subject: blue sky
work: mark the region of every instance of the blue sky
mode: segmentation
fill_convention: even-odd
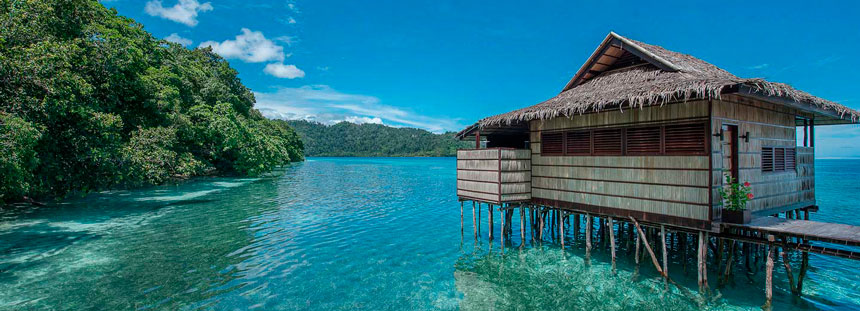
[[[742,77],[760,77],[788,84],[856,109],[860,108],[858,50],[860,43],[860,6],[854,2],[730,2],[699,5],[691,1],[647,5],[641,2],[607,1],[580,4],[572,1],[524,2],[492,1],[288,1],[114,0],[101,2],[145,25],[154,35],[191,46],[211,45],[238,70],[241,80],[255,92],[258,108],[270,117],[310,119],[328,123],[341,120],[423,128],[436,132],[461,129],[481,118],[537,103],[556,95],[609,31],[699,57]],[[817,152],[819,157],[860,157],[860,126],[850,125],[817,129]]]

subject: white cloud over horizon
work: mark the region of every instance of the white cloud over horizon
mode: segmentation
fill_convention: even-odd
[[[173,7],[164,7],[161,0],[152,0],[147,2],[144,8],[144,11],[151,16],[156,16],[170,20],[175,22],[184,24],[190,27],[194,27],[198,24],[197,17],[199,13],[214,10],[210,2],[200,3],[196,0],[179,0]]]
[[[193,43],[194,42],[190,39],[182,37],[176,33],[173,33],[163,39],[170,42],[172,42],[183,45],[183,46],[187,46]]]
[[[398,127],[412,127],[424,129],[436,133],[459,130],[462,126],[457,119],[430,117],[406,111],[399,108],[382,104],[379,98],[367,95],[343,93],[325,85],[307,85],[300,87],[292,88],[282,87],[273,92],[254,92],[257,102],[256,106],[266,117],[278,119],[300,119],[319,122],[325,124],[333,124],[343,121],[361,124],[366,123],[380,124]]]

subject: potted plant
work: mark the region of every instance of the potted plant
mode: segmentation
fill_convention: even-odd
[[[751,219],[751,213],[746,207],[748,201],[755,197],[750,190],[750,183],[746,182],[739,184],[736,179],[732,177],[729,173],[725,173],[725,177],[726,185],[718,190],[723,200],[723,209],[722,218],[723,222],[741,224],[749,223]]]

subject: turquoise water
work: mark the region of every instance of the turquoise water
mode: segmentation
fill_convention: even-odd
[[[608,259],[608,251],[597,249],[586,258],[581,241],[569,236],[565,252],[548,239],[540,245],[520,242],[518,222],[514,227],[514,237],[503,250],[497,239],[492,245],[486,242],[486,219],[479,241],[472,239],[471,208],[466,209],[465,236],[461,236],[459,206],[455,194],[455,160],[451,158],[316,158],[287,168],[274,175],[258,179],[204,178],[181,184],[133,191],[104,192],[43,207],[19,206],[0,211],[0,310],[130,310],[216,309],[221,310],[341,310],[510,309],[635,310],[758,310],[764,301],[764,271],[748,279],[738,264],[733,284],[718,289],[715,270],[709,278],[715,293],[704,300],[697,294],[692,252],[684,274],[683,256],[674,254],[669,270],[672,278],[691,291],[692,295],[662,282],[648,260],[637,268],[622,241],[619,246],[619,260],[614,270]],[[775,285],[775,310],[812,309],[839,310],[860,308],[860,262],[813,255],[802,298],[791,297],[783,268],[778,261]],[[822,210],[812,218],[860,225],[853,215],[860,196],[860,160],[822,160],[817,163],[817,194]],[[792,256],[796,275],[799,256]]]

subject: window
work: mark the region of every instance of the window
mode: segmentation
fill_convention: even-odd
[[[662,128],[658,126],[654,127],[650,127],[628,128],[626,134],[626,150],[628,155],[639,155],[660,154],[661,152]]]
[[[572,155],[587,155],[591,154],[591,131],[577,131],[575,132],[567,132],[565,139],[566,144],[565,149],[565,154]]]
[[[761,157],[762,165],[761,163],[762,172],[778,172],[791,171],[796,169],[796,160],[795,148],[769,147],[762,147]]]
[[[609,128],[560,132],[541,133],[541,154],[555,156],[566,155],[577,156],[596,155],[609,156],[632,155],[707,155],[708,125],[704,122],[694,123],[644,126],[623,128]]]
[[[602,129],[592,131],[593,143],[593,155],[622,155],[622,129]]]
[[[564,150],[563,145],[563,132],[556,132],[554,133],[542,133],[541,138],[541,154],[546,155],[562,155]]]
[[[707,153],[705,125],[699,123],[693,124],[671,125],[665,127],[665,153],[672,155],[706,155]]]

